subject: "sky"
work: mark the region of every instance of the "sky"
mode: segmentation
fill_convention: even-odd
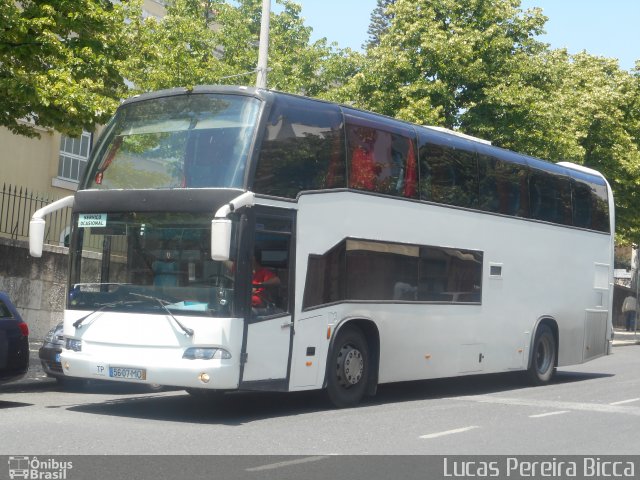
[[[577,53],[585,49],[590,54],[619,59],[621,68],[628,70],[632,69],[636,60],[640,59],[640,0],[522,0],[522,8],[540,7],[548,18],[545,28],[547,33],[539,39],[550,44],[552,48],[566,48],[571,53]],[[340,47],[349,47],[358,51],[368,38],[367,31],[371,13],[377,4],[376,0],[296,0],[302,7],[302,15],[305,19],[305,24],[313,28],[312,40],[325,37],[331,42],[337,42]]]

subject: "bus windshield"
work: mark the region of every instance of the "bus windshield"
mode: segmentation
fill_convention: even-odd
[[[79,214],[74,217],[74,225],[78,230],[75,241],[68,308],[84,310],[115,310],[133,312],[165,314],[168,308],[173,314],[229,317],[233,308],[235,280],[235,270],[230,262],[219,262],[211,260],[209,255],[210,217],[206,214],[143,212],[126,212],[128,213]]]
[[[254,98],[235,95],[209,94],[193,94],[172,96],[131,103],[120,108],[107,128],[104,139],[91,162],[84,188],[99,189],[126,189],[224,187],[239,188],[243,186],[246,165],[255,130],[261,102]]]

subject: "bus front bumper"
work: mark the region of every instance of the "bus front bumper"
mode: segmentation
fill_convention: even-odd
[[[61,356],[62,369],[65,376],[97,380],[117,381],[144,384],[156,384],[188,388],[199,388],[227,390],[238,388],[239,380],[239,366],[235,360],[195,360],[176,358],[172,355],[163,356],[151,351],[149,355],[138,354],[134,357],[110,355],[108,360],[101,356],[67,350],[63,350]]]

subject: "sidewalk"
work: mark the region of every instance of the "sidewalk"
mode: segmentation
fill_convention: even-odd
[[[640,331],[636,332],[629,332],[619,328],[614,328],[614,333],[613,346],[640,345]]]

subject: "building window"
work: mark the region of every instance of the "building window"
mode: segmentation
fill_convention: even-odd
[[[63,135],[61,138],[59,158],[58,177],[62,179],[75,182],[79,182],[86,166],[90,150],[91,134],[87,132],[83,132],[81,136],[74,138],[68,137]]]

